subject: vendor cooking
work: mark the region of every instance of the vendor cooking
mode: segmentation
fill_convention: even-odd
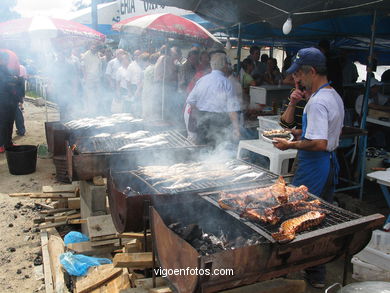
[[[312,93],[304,110],[302,120],[302,132],[300,140],[294,141],[289,141],[279,138],[275,138],[274,146],[281,150],[294,149],[298,149],[298,167],[292,182],[293,185],[298,186],[303,185],[307,186],[310,192],[332,203],[334,189],[338,175],[338,164],[334,150],[337,148],[343,124],[344,114],[344,109],[342,100],[338,93],[332,88],[327,78],[326,65],[326,59],[322,52],[315,48],[306,48],[298,51],[293,61],[292,65],[286,72],[293,73],[294,81],[301,84]],[[322,265],[306,270],[308,281],[315,287],[320,288],[324,286],[325,276],[325,266]]]
[[[210,64],[213,71],[199,79],[194,88],[189,95],[187,99],[187,104],[190,104],[193,110],[191,116],[196,115],[190,119],[196,118],[196,130],[199,144],[208,144],[214,146],[226,141],[233,134],[233,138],[238,140],[240,136],[237,111],[240,111],[240,103],[233,90],[232,84],[226,76],[228,65],[226,54],[222,53],[215,53],[211,55]],[[233,125],[233,130],[228,126]]]

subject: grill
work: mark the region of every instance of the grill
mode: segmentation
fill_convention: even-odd
[[[88,154],[101,153],[111,153],[120,152],[120,148],[121,148],[129,144],[136,143],[138,139],[120,138],[114,138],[110,136],[108,137],[98,137],[80,138],[76,140],[75,145],[76,147],[75,151],[78,153]],[[194,145],[187,140],[177,131],[171,130],[172,131],[152,132],[143,132],[145,133],[142,139],[146,139],[151,138],[156,136],[160,136],[164,138],[167,142],[166,144],[159,146],[151,146],[155,149],[162,148],[171,148],[194,147]],[[141,149],[148,149],[145,147],[138,148],[130,149],[125,149],[121,151],[130,151],[134,150],[137,151]]]
[[[239,160],[230,160],[230,170],[238,166],[247,166],[249,169],[232,173],[232,176],[224,176],[223,178],[213,179],[205,178],[198,182],[192,182],[190,177],[189,181],[191,185],[180,188],[169,188],[169,183],[165,185],[155,185],[159,180],[150,177],[140,170],[137,170],[128,172],[131,182],[136,182],[136,186],[138,186],[138,192],[145,193],[143,192],[161,194],[169,193],[173,194],[185,192],[199,192],[221,188],[221,187],[225,188],[229,186],[242,184],[243,183],[249,184],[254,181],[259,182],[270,183],[278,177],[274,174],[258,166]],[[257,179],[251,180],[250,178],[235,182],[231,182],[239,176],[247,174],[252,172],[261,174]]]
[[[198,196],[196,193],[224,189],[228,186],[249,186],[262,184],[271,183],[278,176],[261,168],[240,160],[231,160],[231,166],[241,165],[250,167],[246,172],[257,172],[263,175],[255,180],[243,180],[232,184],[232,176],[218,180],[206,180],[194,183],[189,186],[178,189],[168,189],[163,186],[153,186],[154,180],[148,177],[138,169],[133,171],[128,171],[110,172],[108,179],[108,191],[113,220],[117,230],[121,232],[142,231],[147,223],[143,220],[148,213],[147,209],[148,205],[178,196],[184,201]],[[127,186],[131,188],[130,192],[125,192]]]
[[[362,217],[358,215],[332,205],[313,195],[309,194],[307,201],[317,200],[321,200],[320,208],[327,210],[327,214],[325,218],[320,225],[315,226],[300,232],[295,233],[297,236],[295,241],[309,237],[311,232],[321,233],[322,229],[331,227],[361,218]],[[242,218],[239,214],[234,211],[226,211],[234,217],[240,221],[244,222],[249,225],[253,228],[259,233],[272,242],[276,241],[271,236],[272,233],[278,232],[281,223],[288,218],[282,218],[277,224],[273,225],[269,223],[265,223],[260,221],[252,221]],[[204,193],[200,194],[205,197],[203,198],[208,201],[215,206],[219,207],[218,201],[220,197],[219,193]],[[224,190],[227,192],[234,194],[237,190]],[[248,190],[248,188],[238,190],[241,191],[240,192]],[[309,233],[309,236],[305,235]]]
[[[171,131],[149,132],[143,137],[147,139],[157,135],[163,135],[167,143],[162,145],[153,145],[149,147],[142,146],[119,150],[123,146],[138,142],[134,139],[110,139],[109,137],[101,138],[77,138],[76,149],[70,144],[67,149],[67,156],[70,163],[68,172],[73,180],[87,180],[91,179],[95,176],[102,176],[107,177],[109,167],[111,166],[119,170],[129,170],[137,168],[138,165],[148,165],[167,160],[178,162],[188,161],[194,154],[198,150],[203,146],[198,146],[191,143],[182,136],[178,131],[170,130]]]
[[[179,292],[215,292],[277,277],[313,266],[329,262],[345,254],[352,255],[361,250],[370,240],[372,231],[382,225],[384,221],[384,216],[377,214],[365,217],[353,214],[325,203],[322,205],[332,211],[331,220],[324,225],[299,235],[293,241],[283,244],[275,242],[269,234],[274,228],[259,225],[239,218],[237,214],[220,208],[212,194],[204,194],[185,202],[177,196],[155,203],[150,209],[151,222],[154,251],[162,268],[167,269],[181,269],[186,268],[202,270],[233,269],[234,276],[208,275],[169,275],[168,279],[172,286]],[[233,237],[239,235],[244,238],[254,234],[261,237],[259,243],[252,245],[251,244],[206,255],[195,248],[168,227],[177,222],[187,225],[193,223],[198,224],[205,233],[218,234],[222,229],[224,234]]]

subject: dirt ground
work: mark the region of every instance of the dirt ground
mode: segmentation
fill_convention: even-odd
[[[3,225],[0,225],[0,292],[44,292],[44,282],[36,271],[42,270],[42,266],[35,266],[34,263],[39,264],[41,260],[40,234],[38,230],[34,229],[33,219],[38,216],[34,203],[39,201],[27,198],[10,198],[7,193],[18,192],[40,192],[43,185],[51,185],[56,184],[55,177],[55,170],[51,159],[42,159],[38,158],[36,172],[32,174],[15,176],[9,173],[5,154],[0,154],[0,221]],[[31,103],[26,101],[25,104],[25,117],[26,135],[22,137],[14,136],[14,143],[19,144],[26,144],[37,145],[46,143],[44,124],[46,120],[45,107],[38,107]],[[49,121],[56,121],[58,117],[57,111],[49,107],[48,112]]]
[[[43,185],[59,184],[55,179],[55,170],[51,159],[38,159],[36,172],[29,175],[14,176],[9,173],[5,154],[0,154],[0,194],[1,198],[0,227],[0,292],[45,292],[44,286],[41,262],[40,234],[38,230],[34,228],[33,219],[38,216],[39,212],[35,210],[34,200],[26,198],[10,198],[7,193],[18,192],[40,192]],[[26,135],[22,137],[15,136],[13,141],[17,144],[28,144],[37,145],[46,143],[44,124],[46,120],[45,107],[38,107],[27,101],[25,105]],[[334,283],[342,281],[343,259],[339,259],[327,265],[328,270],[327,287]],[[48,113],[48,121],[58,121],[58,114],[55,109],[49,108]],[[353,266],[349,265],[348,283],[355,281],[351,278]],[[324,290],[313,289],[308,286],[307,293],[324,292]],[[301,273],[295,273],[288,277],[300,279]]]

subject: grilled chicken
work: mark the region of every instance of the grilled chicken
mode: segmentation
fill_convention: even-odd
[[[318,211],[311,211],[298,217],[287,220],[281,224],[280,229],[279,227],[279,232],[272,234],[272,237],[277,241],[281,243],[292,241],[295,237],[296,233],[318,225],[324,220],[325,214]]]

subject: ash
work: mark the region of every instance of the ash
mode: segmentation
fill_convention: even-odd
[[[235,249],[240,247],[256,245],[261,243],[262,236],[255,234],[251,235],[247,238],[240,236],[233,239],[229,239],[223,231],[221,230],[218,236],[210,233],[206,233],[196,224],[192,224],[184,226],[180,223],[174,223],[169,225],[169,228],[194,247],[200,254],[204,255],[208,255],[231,249]]]

